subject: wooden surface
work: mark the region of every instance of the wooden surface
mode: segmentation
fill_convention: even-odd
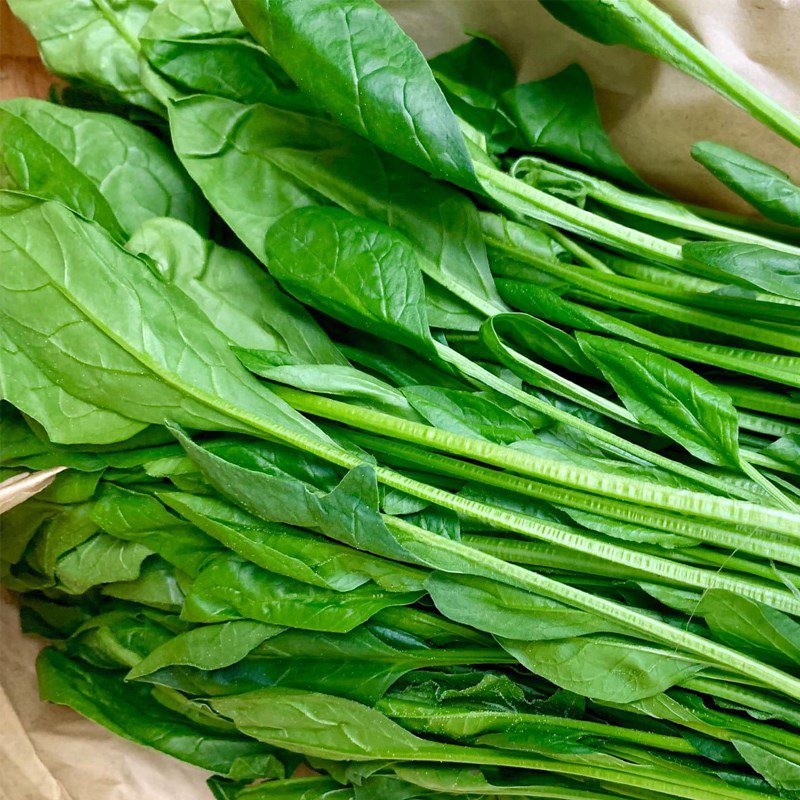
[[[55,80],[42,63],[38,54],[35,41],[28,31],[11,13],[6,0],[0,0],[0,100],[23,96],[46,97],[50,86]]]

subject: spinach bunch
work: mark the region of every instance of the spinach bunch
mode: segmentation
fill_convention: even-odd
[[[0,171],[1,472],[66,467],[41,494],[4,514],[0,578],[18,596],[24,630],[50,640],[37,663],[43,699],[61,703],[126,737],[217,773],[209,788],[221,800],[540,797],[744,799],[796,794],[800,769],[800,457],[798,239],[794,186],[782,171],[716,144],[699,143],[692,155],[769,218],[752,222],[663,198],[628,166],[604,132],[589,79],[578,67],[520,87],[501,45],[481,34],[430,61],[372,0],[204,0],[57,9],[15,0],[13,9],[32,26],[48,65],[73,83],[54,103],[20,99],[0,105]],[[629,43],[685,68],[790,138],[797,121],[724,69],[649,3],[545,4],[560,18],[601,41]],[[79,34],[64,32],[71,12]]]

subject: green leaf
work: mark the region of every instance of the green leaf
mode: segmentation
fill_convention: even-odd
[[[305,208],[288,214],[272,226],[265,241],[270,271],[286,290],[303,302],[364,331],[416,349],[433,352],[434,348],[428,324],[424,283],[416,257],[409,244],[388,227],[333,208]]]
[[[791,796],[800,791],[800,760],[792,760],[771,751],[768,746],[763,746],[750,742],[733,739],[732,743],[748,764],[763,776],[769,784],[781,792]]]
[[[372,143],[331,122],[262,105],[243,106],[220,98],[198,96],[175,102],[170,111],[170,126],[177,154],[218,211],[255,255],[266,263],[263,243],[268,228],[291,209],[328,202],[394,227],[412,243],[422,257],[421,267],[431,279],[428,284],[433,324],[447,328],[478,329],[478,316],[454,296],[475,298],[502,310],[490,273],[475,206],[467,196],[444,183],[435,181],[418,169],[380,150]],[[259,184],[274,187],[269,193],[256,190]]]
[[[155,498],[148,494],[141,493],[105,484],[92,511],[93,521],[108,533],[117,538],[144,545],[189,576],[197,574],[203,565],[220,552],[221,548],[216,541],[197,528],[172,514]]]
[[[158,6],[158,0],[121,0],[113,5],[86,0],[67,6],[60,3],[37,0],[13,0],[10,4],[13,13],[26,24],[37,41],[42,59],[50,71],[68,79],[77,86],[90,88],[111,101],[121,100],[158,112],[161,106],[142,86],[138,61],[139,47],[137,36],[152,10]]]
[[[369,406],[405,416],[412,414],[409,404],[402,394],[390,385],[367,373],[350,366],[341,364],[328,364],[276,363],[272,351],[235,348],[234,352],[245,367],[255,374],[272,381],[306,391],[355,399]]]
[[[732,401],[726,393],[687,368],[663,356],[618,340],[579,333],[577,338],[583,350],[601,370],[632,414],[647,428],[665,434],[699,458],[712,464],[736,468],[739,464],[738,439],[738,417]]]
[[[428,386],[411,386],[403,388],[403,393],[412,406],[429,422],[437,428],[504,444],[534,436],[536,428],[526,417],[516,415],[491,399],[476,393]]]
[[[75,216],[63,206],[3,194],[3,227],[0,250],[8,271],[0,288],[0,310],[5,330],[48,377],[75,396],[141,422],[163,423],[168,417],[197,428],[273,431],[278,426],[303,438],[322,434],[250,376],[228,350],[228,343],[183,293],[159,280],[144,262],[121,249],[102,229]]]
[[[82,594],[93,586],[120,581],[129,581],[138,577],[144,560],[153,552],[144,545],[134,542],[124,542],[102,533],[86,541],[60,558],[56,567],[56,575],[63,589],[71,594]]]
[[[388,151],[436,176],[470,188],[477,187],[470,157],[456,118],[448,105],[421,52],[385,10],[370,0],[343,0],[333,3],[322,0],[259,0],[255,2],[233,2],[251,34],[279,63],[307,95],[314,99],[342,124]]]
[[[219,331],[238,347],[286,352],[308,363],[344,364],[345,360],[333,343],[304,307],[283,293],[265,271],[243,253],[223,247],[203,238],[190,228],[177,220],[163,218],[148,220],[131,238],[125,248],[134,254],[145,254],[157,264],[165,282],[177,287],[194,301]]]
[[[49,377],[5,331],[0,330],[0,396],[43,426],[52,443],[71,444],[79,443],[102,444],[124,440],[142,430],[147,423],[138,422],[74,396]],[[49,466],[63,465],[62,460]]]
[[[281,107],[312,111],[315,106],[297,88],[279,66],[248,36],[233,7],[227,0],[163,0],[149,16],[139,35],[142,52],[153,69],[182,92],[212,94],[244,102],[263,102]]]
[[[267,570],[310,584],[342,592],[346,592],[372,581],[387,591],[421,591],[424,574],[412,568],[376,557],[329,541],[303,530],[274,522],[266,522],[224,502],[212,498],[171,492],[160,494],[161,499],[200,528],[242,557]]]
[[[501,107],[500,98],[503,93],[513,88],[516,81],[516,71],[509,57],[495,40],[484,34],[470,32],[470,40],[429,60],[429,65],[449,104],[458,116],[484,135],[490,153],[502,153],[513,143],[515,136],[514,127]]]
[[[671,687],[679,684],[702,669],[702,665],[673,651],[661,649],[626,639],[598,636],[584,636],[551,641],[529,642],[500,638],[499,643],[535,674],[541,675],[562,688],[601,702],[628,703],[658,694]]]
[[[314,529],[335,540],[355,548],[402,561],[413,561],[385,525],[378,511],[379,495],[374,469],[367,464],[362,464],[348,472],[337,485],[325,494],[312,484],[284,472],[280,472],[264,461],[244,466],[229,461],[196,444],[182,432],[175,430],[176,436],[191,458],[200,468],[209,481],[224,495],[251,513],[263,519]]]
[[[19,98],[3,102],[0,108],[3,166],[0,170],[0,184],[48,199],[59,200],[82,215],[98,222],[117,238],[126,238],[142,223],[154,217],[168,216],[179,219],[203,232],[208,228],[208,208],[205,200],[168,147],[155,136],[142,128],[116,116],[74,109],[30,98]]]
[[[355,760],[368,760],[374,758],[413,758],[436,747],[411,734],[379,712],[353,701],[322,694],[282,688],[266,688],[236,696],[215,698],[209,702],[214,710],[233,720],[239,730],[256,739],[295,751],[324,758]]]
[[[264,641],[281,633],[284,628],[253,621],[241,620],[226,622],[216,625],[204,625],[179,634],[150,652],[147,656],[136,664],[126,676],[127,680],[137,679],[168,666],[185,665],[205,670],[219,669],[238,662]]]
[[[639,189],[648,188],[623,160],[604,130],[589,77],[578,64],[573,64],[549,78],[519,85],[505,94],[503,100],[523,135],[526,144],[535,151],[542,151],[565,161],[580,165]]]
[[[794,300],[800,300],[800,258],[796,255],[753,244],[725,242],[690,242],[682,247],[687,258],[696,260],[710,266],[731,277],[737,282],[742,281],[777,295]]]
[[[449,618],[499,636],[529,641],[560,639],[592,633],[605,632],[614,629],[607,621],[550,599],[483,578],[434,573],[425,581],[425,586],[437,608]]]
[[[782,224],[800,226],[800,187],[785,173],[777,168],[754,157],[718,143],[707,141],[694,143],[691,152],[692,157],[729,188],[738,194],[766,217]]]
[[[183,618],[193,622],[214,622],[244,618],[276,625],[290,626],[320,631],[346,632],[363,623],[383,608],[413,603],[421,597],[421,592],[408,593],[386,592],[369,584],[344,592],[337,592],[271,573],[237,557],[220,556],[209,563],[195,579],[186,598],[182,613]]]
[[[745,597],[721,589],[712,589],[705,592],[696,605],[694,613],[701,615],[719,640],[732,647],[751,654],[768,663],[775,663],[785,669],[792,670],[800,660],[800,624],[789,615]]]
[[[213,733],[190,723],[187,719],[167,709],[152,699],[149,688],[125,683],[121,677],[106,670],[98,670],[72,660],[48,647],[40,655],[36,663],[41,700],[65,705],[128,740],[151,747],[200,767],[241,779],[283,777],[283,766],[268,749],[244,736]]]

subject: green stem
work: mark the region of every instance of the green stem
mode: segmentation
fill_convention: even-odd
[[[800,698],[800,680],[748,656],[685,630],[677,628],[610,600],[584,592],[527,569],[495,558],[465,545],[424,530],[397,518],[386,518],[386,523],[394,532],[402,546],[425,562],[427,551],[439,554],[442,561],[451,565],[447,570],[482,576],[564,602],[571,606],[615,620],[629,627],[631,631],[720,665],[725,670],[737,672],[796,699]],[[440,561],[437,568],[443,568]]]
[[[367,434],[352,431],[347,434],[357,444],[367,449],[399,460],[401,465],[411,469],[422,469],[438,474],[478,483],[552,503],[557,506],[572,508],[618,520],[633,525],[639,525],[676,535],[696,539],[703,543],[750,553],[765,558],[800,567],[800,547],[777,536],[764,537],[757,534],[747,534],[720,526],[711,525],[697,520],[652,509],[643,509],[634,505],[532,480],[427,451],[402,442],[398,442]]]
[[[509,252],[509,243],[502,248],[517,259],[544,272],[606,299],[635,310],[647,312],[716,332],[793,352],[800,352],[800,336],[764,326],[758,326],[683,305],[615,285],[612,278],[598,277],[584,268],[578,268],[553,261],[511,245],[513,252]],[[524,280],[530,276],[526,269],[506,263],[503,267],[503,276]]]
[[[437,343],[437,353],[441,359],[455,367],[464,375],[468,376],[488,387],[550,418],[582,431],[597,440],[653,465],[682,476],[696,483],[720,493],[738,495],[751,500],[754,496],[748,492],[743,492],[727,482],[711,476],[681,462],[675,461],[629,441],[612,432],[588,422],[518,388],[473,362],[452,349]]]
[[[333,399],[275,385],[272,390],[297,410],[346,424],[351,427],[477,460],[572,488],[578,487],[608,497],[720,521],[733,525],[745,525],[784,536],[800,539],[800,515],[747,502],[670,487],[574,466],[563,461],[547,459],[517,449],[446,431],[363,407],[350,405]],[[337,452],[338,461],[328,455],[321,456],[350,467],[354,457],[345,465],[341,460],[342,456]],[[299,446],[309,450],[310,443]]]

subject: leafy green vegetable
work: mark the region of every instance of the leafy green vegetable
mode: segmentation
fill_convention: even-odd
[[[646,187],[615,149],[603,127],[589,77],[577,63],[548,78],[516,86],[504,96],[504,101],[523,134],[525,144],[535,151],[545,152],[565,161],[584,166],[639,189]]]
[[[781,224],[800,226],[800,187],[783,171],[754,157],[718,143],[706,141],[695,143],[691,151],[692,157],[727,186],[746,200],[766,217]]]
[[[155,111],[159,110],[159,104],[141,84],[138,61],[139,45],[137,37],[148,16],[158,6],[158,0],[124,0],[111,6],[90,2],[51,6],[38,0],[14,0],[10,5],[12,10],[30,29],[39,44],[39,50],[45,64],[52,72],[70,79],[79,87],[92,89],[111,101],[121,100]]]

